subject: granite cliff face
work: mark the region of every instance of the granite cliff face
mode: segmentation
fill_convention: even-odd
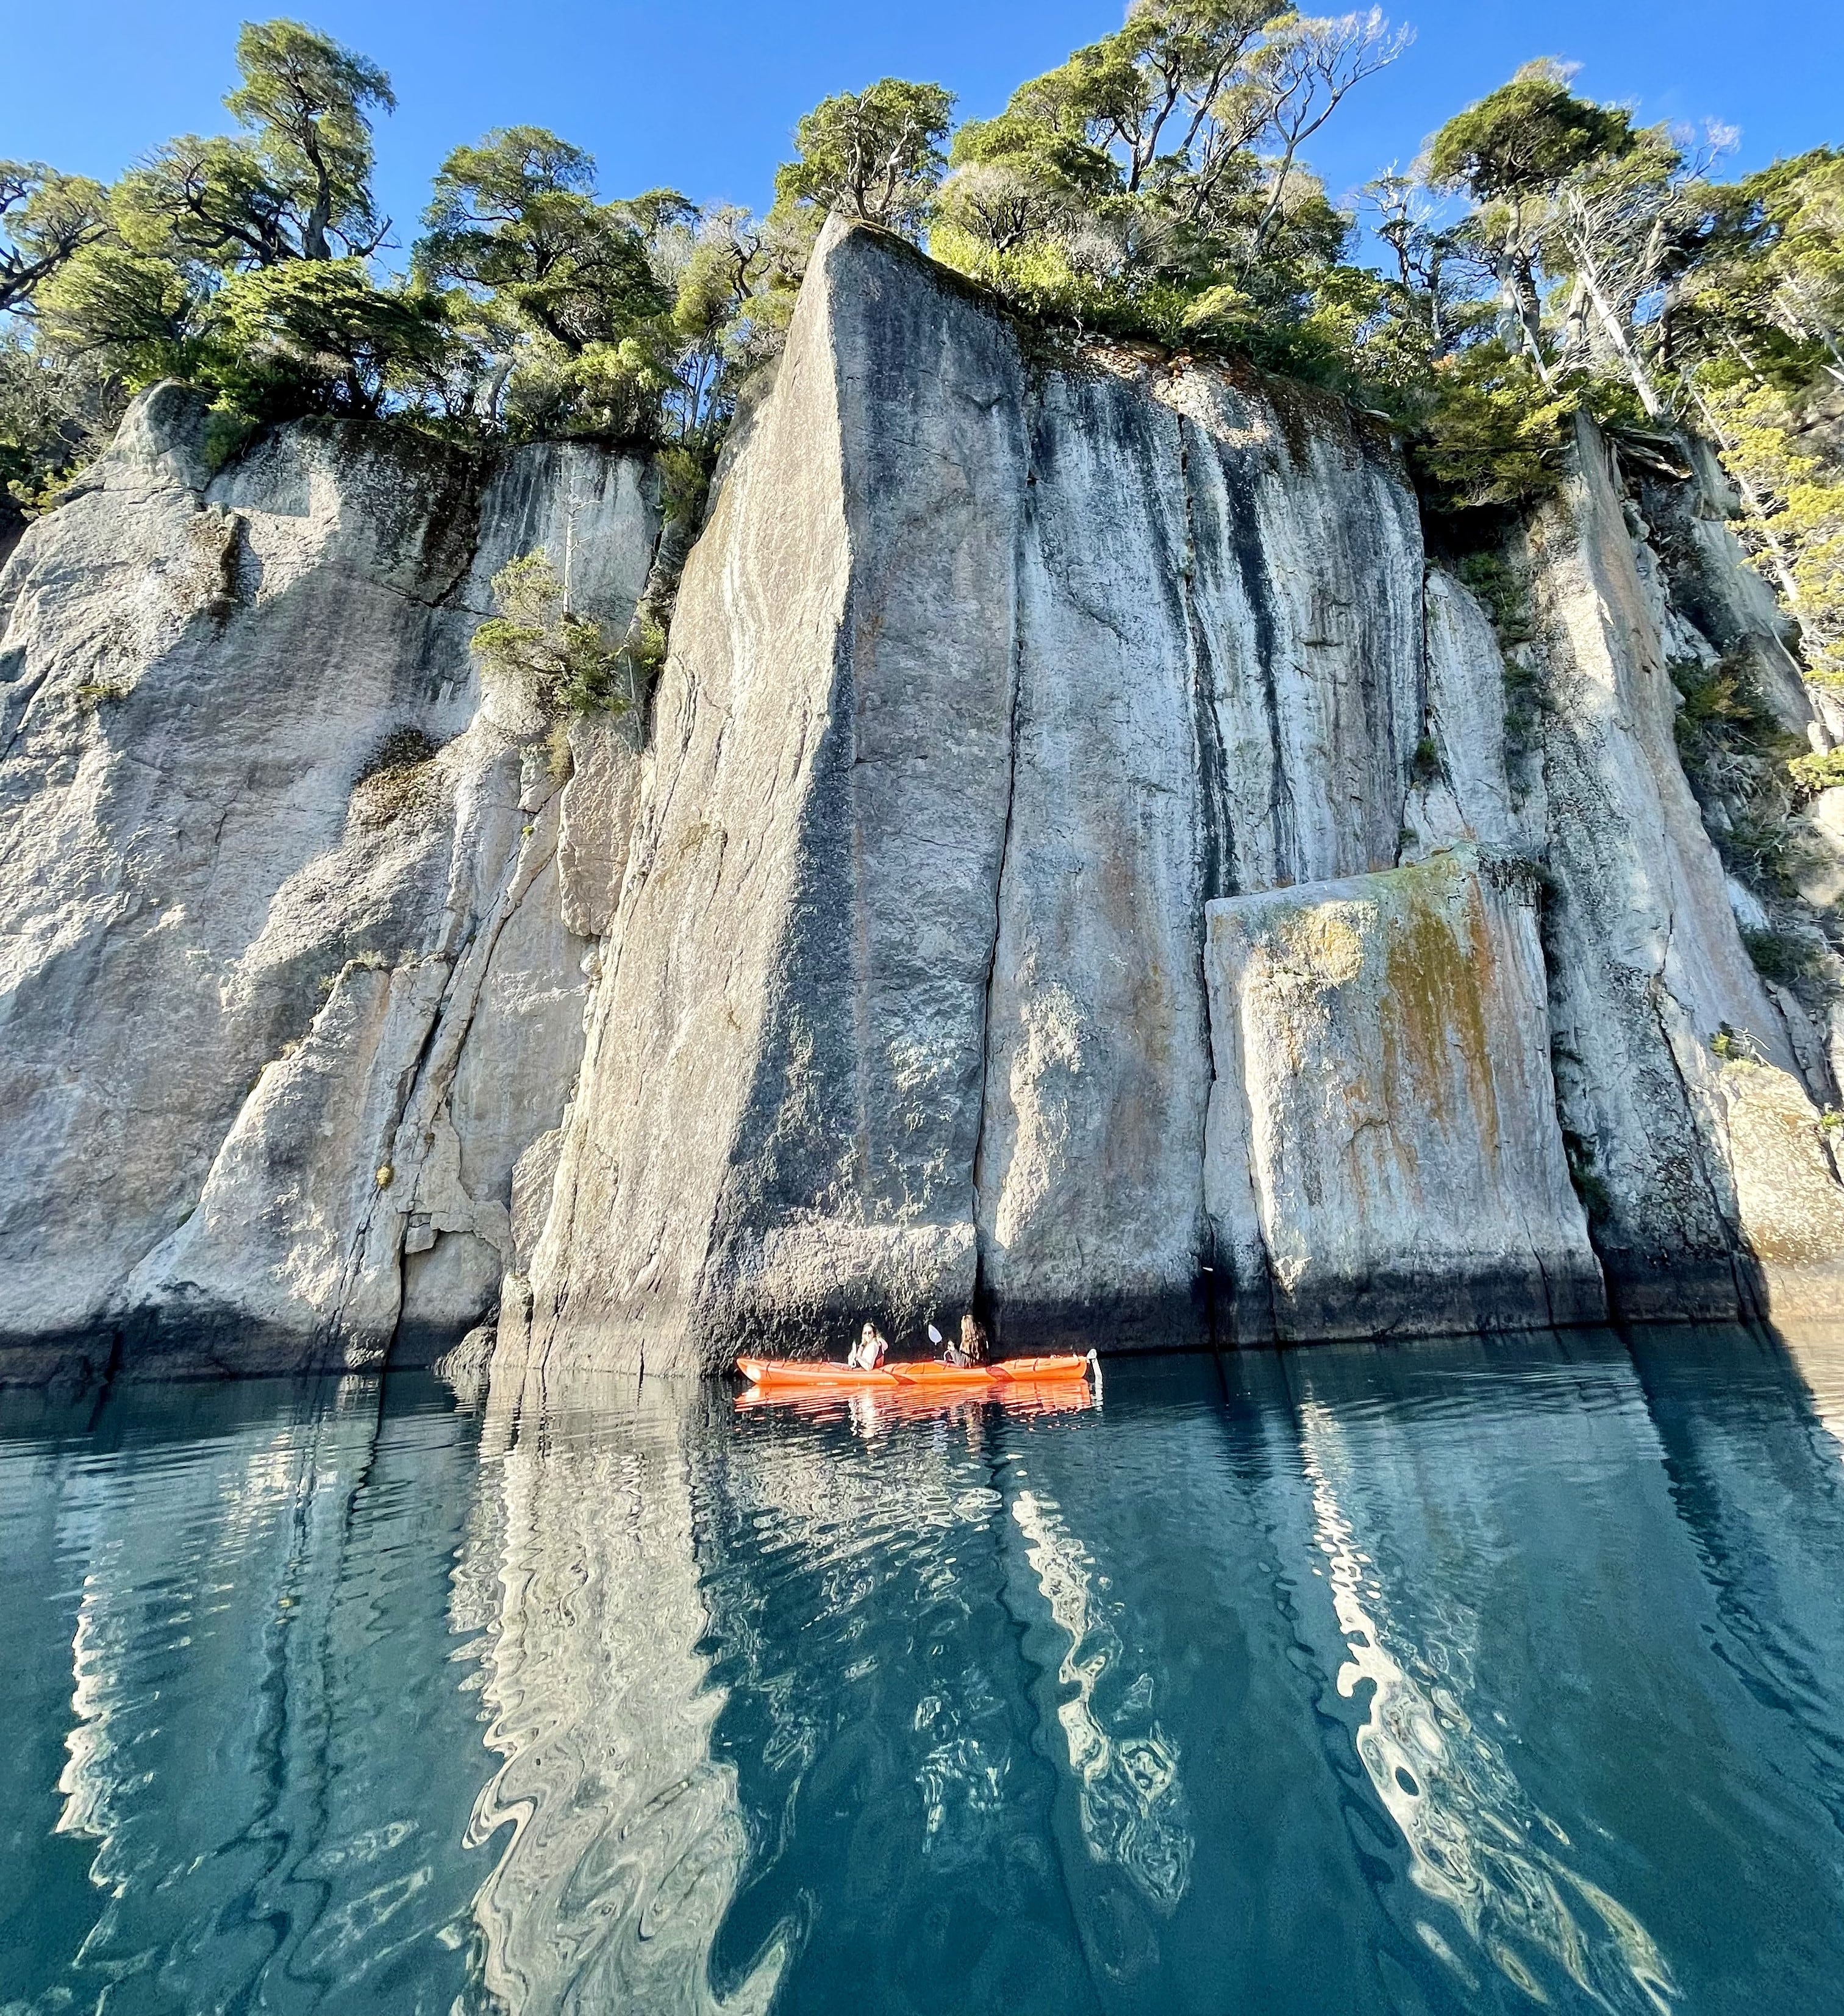
[[[1511,668],[1477,601],[1424,556],[1417,507],[1389,442],[1300,391],[1115,352],[1063,369],[1030,362],[1004,322],[899,247],[835,230],[815,262],[775,391],[742,448],[685,578],[629,866],[546,1229],[502,1315],[506,1350],[607,1363],[708,1366],[745,1337],[806,1349],[870,1307],[901,1327],[978,1301],[1010,1345],[1097,1335],[1115,1345],[1594,1319],[1615,1304],[1648,1315],[1823,1306],[1844,1253],[1844,1202],[1784,1015],[1751,967],[1673,746],[1671,657],[1719,650],[1673,603],[1655,557],[1629,526],[1606,445],[1584,431],[1572,483],[1523,535],[1536,634]],[[1444,958],[1463,987],[1415,970],[1421,907],[1372,902],[1349,985],[1271,989],[1253,1020],[1232,959],[1206,959],[1206,934],[1280,889],[1302,916],[1361,901],[1354,884],[1476,844],[1527,868]],[[1388,1047],[1402,1003],[1381,973],[1426,988],[1420,1078]],[[1740,556],[1716,527],[1698,548],[1702,592]],[[1262,1125],[1290,1150],[1284,1182],[1252,1161]],[[1360,1093],[1393,1083],[1403,1097],[1381,1131]],[[1507,682],[1540,700],[1507,727]],[[1441,1052],[1481,1043],[1472,1077]]]
[[[1634,476],[1586,428],[1565,491],[1516,535],[1532,634],[1507,654],[1479,603],[1427,554],[1415,498],[1387,434],[1318,394],[1123,349],[1047,361],[951,276],[876,234],[832,226],[820,242],[773,386],[740,423],[679,596],[668,659],[642,732],[576,722],[566,766],[528,696],[482,690],[465,647],[494,567],[572,523],[580,599],[618,621],[639,594],[658,533],[647,470],[584,448],[473,459],[327,430],[283,430],[214,477],[183,394],[154,394],[80,495],[31,531],[2,578],[0,1093],[0,1228],[18,1366],[108,1358],[146,1367],[357,1362],[465,1327],[497,1302],[506,1363],[696,1370],[745,1342],[816,1352],[870,1312],[904,1333],[978,1305],[1010,1348],[1069,1337],[1117,1347],[1590,1320],[1825,1309],[1844,1265],[1844,1201],[1819,1114],[1837,1096],[1826,1032],[1756,975],[1673,743],[1672,664],[1745,650],[1788,727],[1813,712],[1708,489]]]
[[[528,695],[482,689],[466,648],[496,567],[541,542],[560,549],[572,513],[580,599],[619,619],[641,590],[657,524],[646,469],[582,449],[526,449],[492,463],[340,427],[283,429],[216,476],[203,460],[204,416],[187,394],[165,387],[137,405],[114,448],[65,504],[31,529],[0,580],[0,1313],[16,1375],[95,1366],[116,1353],[140,1370],[248,1370],[380,1362],[392,1340],[445,1339],[492,1309],[513,1254],[513,1165],[562,1114],[580,1053],[592,898],[572,897],[573,849],[598,886],[607,869],[593,815],[572,818]],[[598,749],[582,772],[613,800],[621,765]]]

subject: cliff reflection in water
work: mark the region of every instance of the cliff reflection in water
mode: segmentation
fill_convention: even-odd
[[[681,1391],[639,1398],[631,1381],[545,1390],[535,1382],[522,1393],[495,1395],[482,1440],[482,1489],[455,1576],[455,1629],[484,1632],[485,1743],[503,1760],[480,1791],[464,1837],[468,1847],[496,1846],[499,1859],[476,1899],[488,1993],[521,2013],[570,2010],[762,2011],[771,2000],[782,1959],[773,1941],[728,1996],[714,1996],[707,1982],[708,1950],[747,1848],[733,1771],[711,1755],[709,1731],[721,1699],[711,1689],[693,1529],[695,1479],[709,1460],[701,1417]]]
[[[727,1389],[528,1381],[461,1400],[430,1381],[115,1394],[96,1414],[0,1399],[0,1579],[16,1741],[0,1751],[0,2008],[431,2011],[1808,2011],[1833,2002],[1844,1960],[1844,1451],[1832,1427],[1844,1359],[1831,1345],[1680,1330],[1182,1360],[1112,1370],[1100,1409],[737,1406]]]

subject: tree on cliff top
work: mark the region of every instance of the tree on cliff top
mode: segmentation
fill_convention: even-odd
[[[1305,17],[1270,0],[1136,0],[1122,28],[1019,88],[996,118],[967,123],[956,134],[931,247],[937,255],[1027,306],[1125,333],[1140,329],[1169,340],[1237,340],[1259,348],[1305,321],[1312,275],[1336,263],[1350,228],[1303,164],[1302,150],[1357,85],[1395,59],[1408,40],[1375,9],[1331,18]]]
[[[747,369],[781,324],[798,265],[787,232],[729,206],[703,211],[675,191],[661,189],[621,201],[599,200],[592,159],[546,129],[521,126],[490,133],[478,146],[456,149],[443,164],[413,256],[413,272],[425,284],[450,290],[451,314],[474,348],[478,369],[474,410],[482,418],[524,434],[589,433],[607,437],[662,439],[711,452],[739,370]]]
[[[368,59],[294,21],[244,24],[236,47],[240,82],[224,102],[243,131],[233,135],[182,135],[157,149],[108,192],[106,218],[39,287],[40,327],[51,347],[129,391],[163,375],[187,376],[249,415],[276,418],[304,410],[376,412],[391,396],[439,386],[451,343],[441,305],[424,289],[376,286],[366,265],[389,229],[372,197],[372,116],[395,105],[387,76]]]
[[[218,273],[298,259],[368,258],[384,240],[391,221],[378,217],[369,183],[373,164],[370,114],[395,107],[387,75],[366,58],[293,21],[246,23],[239,36],[236,57],[242,81],[224,102],[244,131],[234,136],[183,135],[166,144],[117,186],[113,207],[121,235],[139,249],[186,259]]]
[[[941,146],[951,124],[953,95],[939,86],[884,78],[859,94],[844,93],[828,98],[799,121],[794,135],[798,158],[779,169],[775,185],[781,203],[833,211],[912,236],[919,233],[947,163]]]
[[[41,163],[0,162],[0,313],[27,311],[39,287],[86,246],[97,243],[107,234],[107,193],[102,185],[85,178],[63,175]]]
[[[1547,383],[1551,374],[1543,326],[1539,267],[1541,243],[1555,193],[1565,180],[1591,165],[1617,159],[1635,144],[1630,115],[1623,110],[1602,107],[1570,92],[1565,69],[1547,59],[1521,68],[1511,81],[1445,124],[1430,145],[1426,167],[1435,187],[1465,193],[1475,203],[1464,232],[1489,265],[1506,310],[1506,330],[1516,329],[1540,377]]]
[[[645,240],[624,206],[596,201],[593,160],[543,128],[517,127],[491,132],[480,145],[456,149],[441,165],[414,255],[416,268],[435,283],[454,283],[495,301],[577,358],[592,343],[618,341],[638,324],[668,312],[672,297],[651,268]]]

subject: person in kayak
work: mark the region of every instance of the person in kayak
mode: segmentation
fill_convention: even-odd
[[[985,1335],[970,1312],[963,1316],[958,1340],[949,1344],[931,1322],[927,1327],[930,1342],[942,1353],[942,1362],[949,1367],[964,1369],[979,1366],[985,1362],[987,1348]]]
[[[852,1369],[877,1370],[883,1363],[888,1352],[888,1343],[873,1323],[867,1320],[863,1326],[859,1341],[848,1351],[847,1365]]]

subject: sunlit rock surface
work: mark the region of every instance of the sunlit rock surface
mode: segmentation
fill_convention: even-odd
[[[812,1350],[870,1309],[903,1331],[980,1301],[1009,1342],[1102,1328],[1112,1342],[1197,1341],[1207,1334],[1202,1137],[1211,1077],[1201,963],[1203,902],[1234,887],[1392,866],[1422,713],[1421,546],[1414,504],[1392,455],[1331,403],[1120,358],[1087,373],[1028,370],[1011,330],[936,269],[873,234],[832,230],[816,257],[773,393],[755,421],[685,576],[628,869],[548,1225],[533,1263],[529,1348],[538,1355],[672,1368],[714,1363],[746,1341]]]
[[[1631,1318],[1821,1314],[1838,1298],[1844,1196],[1822,1121],[1844,1037],[1756,973],[1738,926],[1764,916],[1723,873],[1677,758],[1671,665],[1745,655],[1783,724],[1824,737],[1704,470],[1643,463],[1583,423],[1565,481],[1502,555],[1529,606],[1516,638],[1425,546],[1415,495],[1387,428],[1314,391],[1122,345],[1047,354],[962,282],[878,232],[834,225],[817,247],[779,370],[744,402],[676,606],[666,667],[641,718],[549,723],[528,693],[482,683],[466,649],[496,567],[536,544],[572,560],[574,604],[619,624],[664,548],[649,470],[587,446],[471,455],[397,434],[319,424],[270,431],[214,474],[196,404],[168,387],[138,404],[112,454],[20,543],[0,580],[0,1377],[356,1366],[425,1353],[490,1324],[508,1366],[693,1372],[749,1346],[834,1352],[866,1315],[908,1346],[974,1307],[1007,1348],[1224,1343],[1270,1301],[1277,1250],[1215,1204],[1298,1169],[1270,1227],[1338,1295],[1272,1319],[1281,1335],[1572,1319],[1600,1311],[1565,1167],[1612,1309]],[[1278,1098],[1275,1059],[1212,1053],[1208,906],[1455,859],[1476,846],[1537,865],[1514,958],[1460,989],[1517,1124],[1467,1149],[1435,1101],[1397,1099],[1392,1166],[1458,1168],[1498,1201],[1469,1280],[1409,1290],[1383,1256],[1468,1250],[1408,1188],[1378,1222],[1335,1143]],[[1272,1108],[1285,1141],[1266,1172],[1207,1116]],[[1502,1233],[1522,1288],[1483,1290]],[[1542,1203],[1514,1239],[1511,1199]]]
[[[537,544],[560,552],[574,518],[574,592],[584,607],[621,620],[644,579],[655,529],[652,480],[641,465],[585,449],[530,448],[493,463],[389,433],[308,425],[278,431],[213,477],[200,404],[168,387],[138,403],[115,447],[63,506],[32,527],[0,578],[0,1369],[18,1377],[121,1361],[131,1370],[252,1370],[378,1362],[394,1338],[448,1337],[494,1307],[512,1250],[509,1215],[513,1162],[561,1114],[581,1049],[589,898],[572,909],[545,720],[520,693],[484,691],[466,648],[498,567]],[[605,864],[613,840],[578,836],[574,859]],[[592,768],[607,801],[618,761]]]
[[[1206,1208],[1205,1115],[1265,1097],[1208,1048],[1205,905],[1427,860],[1478,842],[1550,864],[1532,881],[1514,959],[1467,1000],[1483,1019],[1470,1036],[1512,1093],[1500,1140],[1473,1144],[1466,1195],[1496,1199],[1477,1252],[1407,1192],[1386,1237],[1304,1139],[1291,1143],[1310,1210],[1295,1227],[1341,1294],[1295,1310],[1281,1334],[1593,1319],[1604,1306],[1573,1180],[1619,1306],[1642,1314],[1806,1308],[1833,1292],[1844,1208],[1813,1099],[1817,1031],[1792,1029],[1752,967],[1673,743],[1672,652],[1714,653],[1622,509],[1609,448],[1584,429],[1576,474],[1526,535],[1535,635],[1508,667],[1486,612],[1447,571],[1425,567],[1417,506],[1392,448],[1332,402],[1253,378],[1110,351],[1048,366],[954,279],[875,234],[833,229],[817,253],[776,386],[753,416],[686,578],[579,1096],[564,1125],[555,1207],[501,1333],[513,1355],[670,1369],[715,1366],[740,1344],[824,1349],[871,1312],[906,1335],[976,1303],[1007,1345],[1181,1343],[1231,1334],[1220,1312],[1266,1304],[1272,1257]],[[1772,638],[1715,525],[1684,533],[1696,567],[1690,599],[1724,639]],[[1393,1150],[1400,1167],[1441,1167],[1461,1146],[1432,1106],[1403,1099]],[[1388,1249],[1456,1258],[1471,1286],[1364,1271]],[[1260,1189],[1230,1129],[1211,1157],[1223,1195]],[[1517,1255],[1498,1290],[1483,1287],[1500,1238]]]
[[[1238,1342],[1384,1334],[1405,1327],[1479,1330],[1597,1320],[1605,1313],[1601,1281],[1555,1117],[1534,866],[1526,860],[1464,850],[1385,873],[1223,901],[1209,906],[1206,959],[1217,1071],[1205,1183]]]

